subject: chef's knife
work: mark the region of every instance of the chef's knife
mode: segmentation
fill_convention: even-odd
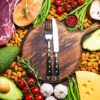
[[[59,65],[58,58],[59,48],[59,44],[58,31],[56,20],[53,18],[52,19],[52,25],[53,35],[53,39],[54,53],[54,77],[56,81],[59,77]]]

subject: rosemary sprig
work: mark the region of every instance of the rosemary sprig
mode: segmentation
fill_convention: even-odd
[[[32,71],[36,80],[38,86],[40,86],[40,84],[38,78],[38,73],[36,69],[34,67],[29,60],[26,60],[22,58],[17,60],[23,65],[22,67],[26,69],[28,69]]]
[[[27,0],[25,5],[24,12],[24,17],[28,19],[28,11],[29,13],[28,9]]]
[[[27,18],[28,18],[28,8],[26,6],[24,9],[24,17]]]

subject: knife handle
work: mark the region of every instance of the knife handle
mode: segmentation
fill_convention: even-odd
[[[47,78],[49,81],[52,77],[52,70],[51,57],[50,45],[50,41],[48,41],[48,52],[47,65]]]
[[[55,53],[54,62],[54,77],[56,81],[59,77],[59,66],[58,57],[58,53]]]

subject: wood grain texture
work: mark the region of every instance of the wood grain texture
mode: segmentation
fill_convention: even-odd
[[[98,24],[94,24],[94,26],[85,31],[80,32],[82,31],[71,32],[67,31],[65,27],[62,23],[58,23],[59,35],[60,50],[59,54],[59,58],[60,72],[59,79],[60,80],[56,81],[55,82],[53,77],[51,81],[48,81],[52,83],[60,82],[64,80],[74,73],[74,72],[77,67],[77,65],[81,57],[82,51],[81,45],[79,44],[81,44],[81,40],[83,36],[89,32],[93,31],[93,30],[98,28]],[[28,34],[23,44],[23,46],[22,50],[23,54],[22,54],[25,59],[30,59],[35,66],[35,67],[39,69],[39,79],[43,80],[47,82],[46,77],[46,70],[47,54],[47,43],[45,39],[44,30],[44,25],[40,25],[29,33]],[[52,65],[53,67],[54,61],[53,45],[51,42],[51,51]]]

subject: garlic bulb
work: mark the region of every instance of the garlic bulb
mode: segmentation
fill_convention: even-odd
[[[55,86],[54,93],[55,97],[59,99],[63,99],[67,96],[68,88],[65,86],[61,84],[59,84]]]
[[[49,97],[48,97],[44,100],[57,100],[55,97],[51,96]]]
[[[43,83],[41,87],[40,86],[40,91],[44,97],[47,97],[52,95],[53,93],[53,86],[52,85],[47,83]]]
[[[92,19],[100,21],[100,0],[95,0],[91,3],[89,11],[90,16]]]

